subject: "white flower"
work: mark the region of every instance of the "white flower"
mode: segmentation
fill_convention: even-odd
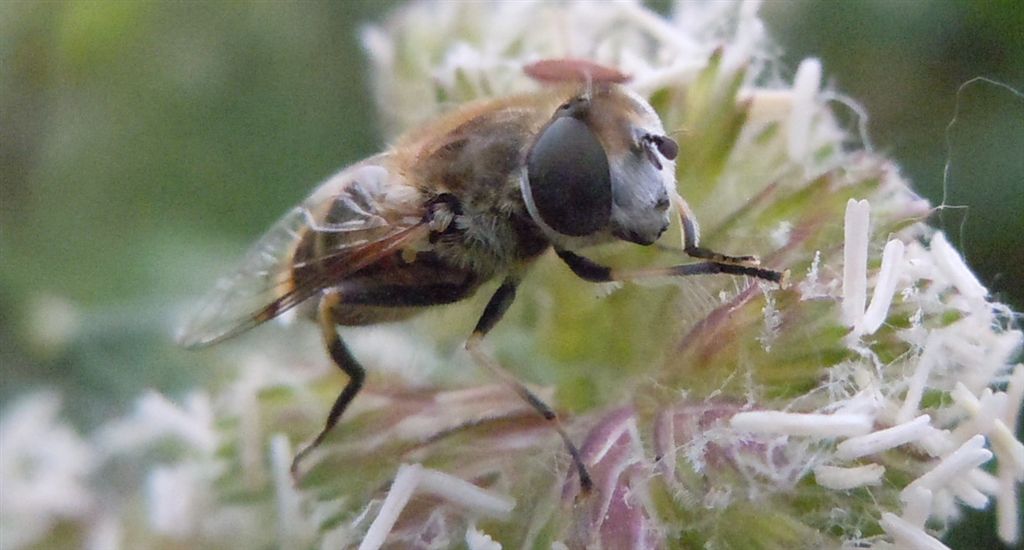
[[[154,391],[149,391],[136,400],[135,407],[131,415],[106,424],[95,436],[95,446],[108,456],[141,451],[163,440],[175,440],[203,454],[209,455],[215,451],[218,443],[218,436],[213,425],[214,420],[209,397],[203,392],[195,392],[187,397],[184,407],[177,405],[161,394]]]
[[[58,418],[61,404],[56,394],[44,392],[23,396],[5,408],[0,428],[0,527],[3,548],[21,548],[29,546],[43,538],[61,520],[88,518],[94,511],[97,501],[91,487],[90,477],[98,465],[96,454],[71,426]]]

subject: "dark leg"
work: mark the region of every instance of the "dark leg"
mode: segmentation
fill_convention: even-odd
[[[326,347],[333,361],[349,378],[349,382],[336,399],[328,415],[325,425],[313,441],[304,447],[295,455],[290,469],[293,479],[298,480],[298,470],[301,460],[310,452],[320,445],[327,435],[333,428],[345,410],[363,386],[365,378],[365,370],[350,353],[338,334],[332,313],[333,308],[340,303],[340,294],[334,290],[325,294],[320,300],[318,320],[323,336]]]
[[[565,431],[553,409],[495,361],[482,349],[482,339],[502,317],[514,300],[516,292],[516,282],[507,278],[491,298],[466,345],[467,350],[476,363],[487,368],[511,388],[543,417],[550,422],[564,441],[579,475],[582,493],[588,493],[592,488],[592,481],[578,450]]]
[[[665,267],[620,271],[599,264],[569,251],[557,250],[559,257],[582,279],[593,282],[626,281],[636,279],[672,277],[721,273],[748,276],[785,285],[786,273],[752,266],[728,262],[711,261]]]
[[[694,258],[709,260],[718,263],[723,263],[747,265],[758,265],[758,259],[753,256],[728,256],[699,246],[699,227],[688,205],[682,197],[677,194],[674,196],[682,227],[684,252]]]
[[[291,465],[292,479],[298,479],[298,469],[301,461],[307,454],[319,446],[336,424],[348,406],[362,388],[365,378],[365,370],[351,354],[338,334],[333,313],[334,308],[342,304],[404,307],[427,306],[454,302],[466,297],[473,287],[473,280],[467,279],[466,283],[458,284],[441,283],[414,287],[405,287],[394,285],[353,285],[343,291],[335,289],[326,292],[321,299],[318,312],[318,320],[326,347],[332,360],[349,378],[349,382],[336,399],[329,413],[324,426],[312,442],[301,449],[294,458]]]

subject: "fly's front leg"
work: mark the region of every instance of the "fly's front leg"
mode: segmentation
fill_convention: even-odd
[[[557,254],[579,278],[592,282],[616,282],[643,279],[687,276],[719,273],[748,276],[776,283],[785,287],[788,272],[782,272],[739,263],[715,261],[702,262],[672,266],[630,270],[621,270],[610,268],[566,250],[558,250]]]
[[[582,492],[587,494],[591,489],[593,484],[590,476],[582,461],[579,451],[562,426],[554,410],[521,382],[499,365],[482,347],[482,339],[502,317],[514,300],[516,292],[516,281],[507,278],[497,290],[488,303],[472,334],[467,341],[466,348],[473,360],[493,373],[514,391],[543,417],[551,423],[563,440],[571,456],[578,473]]]
[[[699,227],[689,205],[677,192],[674,199],[679,215],[682,228],[684,252],[694,258],[709,260],[715,263],[754,266],[759,265],[759,260],[754,256],[731,256],[719,253],[699,246]]]
[[[351,354],[338,334],[335,320],[332,313],[334,308],[341,303],[341,294],[337,291],[327,291],[320,300],[318,312],[318,322],[321,329],[325,345],[333,362],[349,377],[349,381],[336,399],[329,413],[324,426],[312,442],[303,447],[294,457],[290,470],[293,479],[297,480],[300,462],[310,452],[319,446],[338,421],[345,410],[361,389],[365,380],[365,370]]]

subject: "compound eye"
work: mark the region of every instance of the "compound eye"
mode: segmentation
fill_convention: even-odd
[[[571,116],[563,116],[557,118],[544,129],[528,154],[527,161],[528,182],[533,203],[543,222],[560,234],[571,236],[589,235],[606,226],[611,217],[612,193],[609,166],[606,151],[586,123]]]

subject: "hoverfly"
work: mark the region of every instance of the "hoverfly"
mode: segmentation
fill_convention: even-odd
[[[297,477],[300,460],[323,441],[363,386],[365,370],[350,353],[336,328],[402,320],[430,306],[457,302],[471,296],[485,281],[502,279],[465,345],[474,361],[495,373],[556,428],[570,453],[584,491],[592,484],[577,449],[561,426],[553,409],[497,364],[481,347],[481,341],[513,303],[518,283],[529,266],[550,248],[582,279],[595,282],[719,273],[749,276],[782,284],[783,273],[758,267],[753,257],[731,257],[699,247],[697,223],[675,189],[675,159],[679,150],[648,103],[622,85],[629,79],[619,71],[580,60],[549,60],[526,66],[527,74],[549,85],[537,92],[468,104],[400,137],[393,148],[344,169],[317,187],[308,198],[285,215],[250,250],[235,273],[222,279],[201,308],[182,329],[178,340],[190,348],[221,342],[306,302],[316,304],[316,316],[330,358],[349,378],[317,436],[294,456],[291,473]],[[685,252],[702,262],[629,272],[606,267],[576,253],[582,247],[619,240],[647,246],[655,242],[668,227],[673,204],[683,227]]]

